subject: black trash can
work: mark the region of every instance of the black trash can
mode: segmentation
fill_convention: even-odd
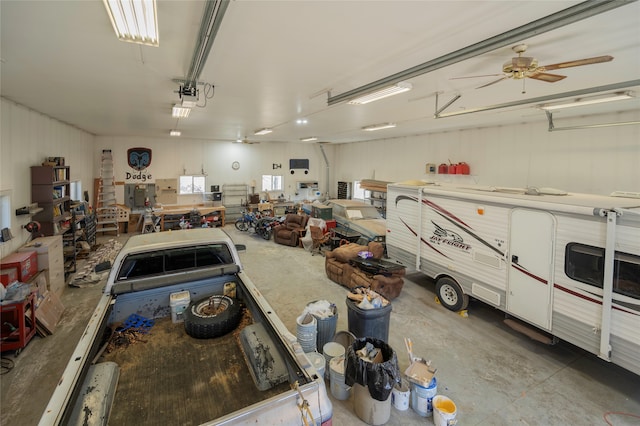
[[[388,343],[390,314],[392,310],[392,306],[390,301],[385,307],[370,309],[362,309],[358,307],[358,302],[352,300],[347,297],[346,302],[348,310],[348,330],[357,338],[372,337]]]

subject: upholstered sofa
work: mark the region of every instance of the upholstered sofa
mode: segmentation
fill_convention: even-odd
[[[371,242],[367,245],[361,245],[354,243],[346,244],[325,253],[325,271],[328,277],[333,281],[350,289],[357,287],[366,287],[375,291],[390,300],[394,299],[400,295],[404,282],[403,278],[405,274],[405,268],[394,271],[388,276],[377,274],[373,275],[350,264],[350,261],[357,258],[359,252],[364,251],[368,251],[372,253],[374,259],[381,259],[384,253],[384,248],[382,244],[377,242]]]
[[[300,234],[305,231],[309,216],[305,214],[300,215],[298,214],[287,214],[282,224],[275,227],[273,233],[275,242],[281,244],[291,246],[297,246]]]

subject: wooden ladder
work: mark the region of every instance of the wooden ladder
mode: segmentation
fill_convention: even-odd
[[[101,172],[98,189],[96,209],[96,216],[97,220],[96,227],[96,233],[114,232],[119,236],[118,217],[118,208],[116,202],[115,183],[113,169],[113,160],[111,150],[103,150],[101,161]]]

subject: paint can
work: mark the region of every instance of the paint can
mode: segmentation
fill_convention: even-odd
[[[325,357],[321,354],[317,352],[311,352],[306,354],[313,367],[314,366],[317,372],[320,377],[324,378],[325,374],[325,369],[326,361]]]
[[[413,382],[411,384],[411,406],[416,413],[424,417],[431,417],[433,412],[432,399],[437,395],[437,381],[435,377],[433,378],[427,387],[425,387]]]
[[[340,343],[334,342],[327,342],[323,347],[323,354],[326,361],[326,365],[330,365],[332,359],[336,357],[340,357],[340,356],[344,357],[346,352],[345,348]],[[331,378],[328,370],[325,374],[325,378]]]
[[[331,359],[330,366],[330,390],[333,397],[339,400],[344,400],[348,399],[350,395],[351,387],[345,384],[345,356],[339,356]]]
[[[410,389],[404,381],[399,382],[401,383],[396,384],[392,390],[391,397],[391,402],[394,407],[400,411],[405,411],[409,408],[410,396]]]
[[[449,426],[457,424],[456,417],[457,411],[455,403],[449,398],[445,396],[441,395],[437,395],[432,399],[433,407],[433,418],[435,426]]]

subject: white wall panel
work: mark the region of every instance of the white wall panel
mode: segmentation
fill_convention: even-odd
[[[379,180],[398,181],[429,178],[424,171],[426,163],[443,163],[464,161],[470,164],[474,180],[483,185],[555,187],[574,192],[608,194],[615,190],[640,191],[640,125],[633,125],[549,132],[547,122],[543,120],[537,123],[464,130],[340,145],[335,146],[335,168],[337,180],[356,180],[374,177]],[[640,120],[640,112],[636,112],[570,120],[555,120],[556,127],[591,124],[623,122]],[[469,182],[465,178],[440,176],[443,180]]]
[[[84,189],[91,189],[94,172],[91,160],[94,150],[94,136],[90,134],[15,103],[2,97],[1,107],[0,174],[0,190],[7,190],[11,192],[11,211],[31,203],[30,166],[40,165],[47,156],[58,156],[65,157],[66,164],[71,167],[72,180],[81,179]],[[28,219],[24,216],[17,217],[12,214],[11,229],[15,239],[1,245],[1,255],[3,256],[14,251],[26,241],[29,236],[22,228]]]

